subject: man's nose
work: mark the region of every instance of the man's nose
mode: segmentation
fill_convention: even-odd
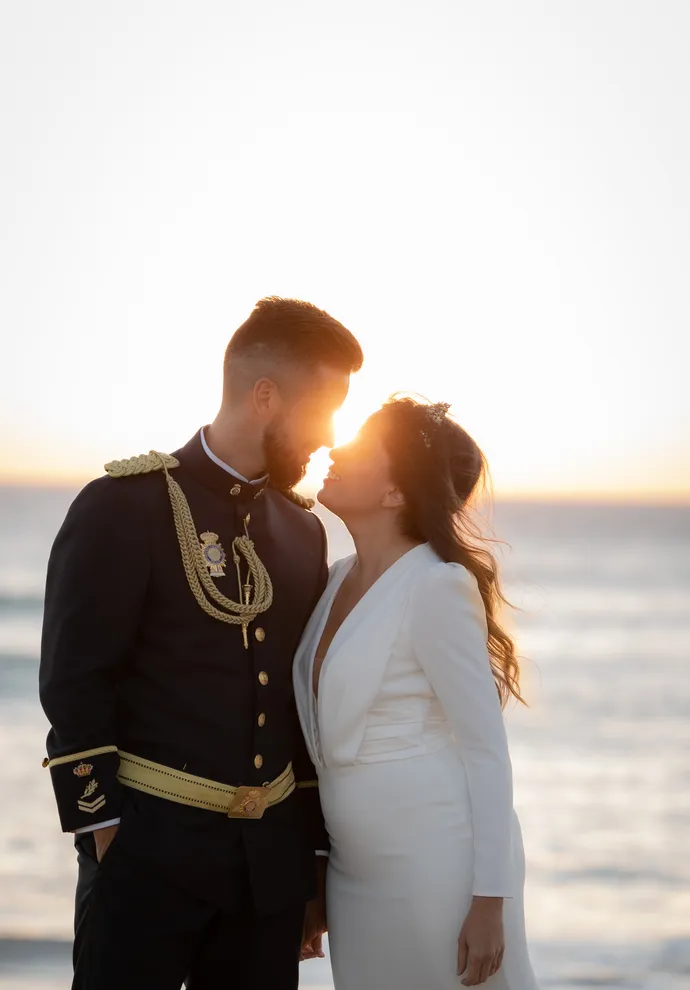
[[[325,425],[321,440],[322,440],[321,446],[329,448],[333,447],[335,440],[335,429],[332,421]]]

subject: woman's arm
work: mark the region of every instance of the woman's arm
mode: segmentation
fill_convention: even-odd
[[[411,632],[413,649],[444,709],[457,741],[468,779],[474,835],[474,868],[473,895],[483,897],[509,897],[513,896],[512,833],[512,775],[506,735],[498,694],[489,662],[486,620],[483,603],[474,577],[462,565],[439,562],[422,575],[411,597]]]

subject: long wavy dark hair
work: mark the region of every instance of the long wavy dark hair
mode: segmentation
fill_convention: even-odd
[[[428,543],[442,560],[463,565],[477,580],[486,613],[490,662],[502,705],[506,705],[511,696],[524,703],[519,687],[520,670],[513,640],[498,622],[497,614],[502,606],[508,604],[501,590],[496,557],[492,551],[492,540],[485,535],[472,517],[474,501],[488,486],[488,466],[482,451],[464,429],[446,414],[446,407],[430,405],[412,398],[393,396],[372,418],[380,421],[383,443],[390,457],[393,479],[405,498],[402,520],[403,533],[413,540]]]

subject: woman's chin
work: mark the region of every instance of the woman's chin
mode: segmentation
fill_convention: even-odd
[[[338,483],[336,482],[326,481],[318,493],[316,497],[319,503],[331,512],[338,513],[338,499],[332,488]]]

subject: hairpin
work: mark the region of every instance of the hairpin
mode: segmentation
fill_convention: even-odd
[[[450,407],[450,403],[440,402],[428,406],[425,411],[427,416],[435,426],[439,426],[443,422]],[[420,432],[423,442],[428,449],[431,445],[432,436],[428,430],[421,430]]]
[[[450,403],[441,402],[428,406],[428,415],[436,425],[440,425],[450,408]]]

